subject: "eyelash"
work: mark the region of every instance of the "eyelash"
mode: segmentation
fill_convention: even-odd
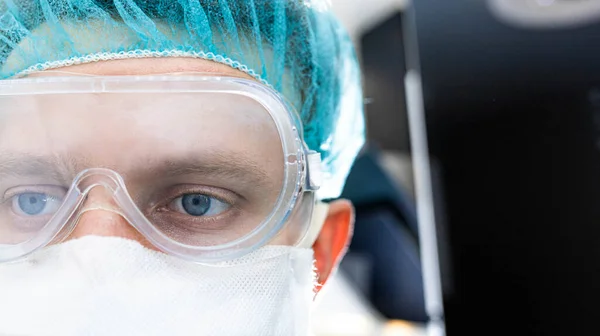
[[[27,193],[40,193],[47,194],[53,197],[59,198],[60,199],[64,198],[67,192],[67,189],[59,186],[45,185],[38,185],[34,186],[21,186],[13,187],[7,190],[4,194],[1,202],[4,203],[10,200],[17,195]],[[57,189],[61,189],[62,193],[60,194],[53,192]]]

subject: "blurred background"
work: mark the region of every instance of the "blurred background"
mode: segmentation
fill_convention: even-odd
[[[417,0],[332,0],[332,6],[354,39],[363,69],[369,142],[352,171],[344,196],[354,201],[357,211],[356,231],[349,252],[334,281],[330,283],[315,312],[315,335],[570,335],[595,334],[600,315],[600,179],[600,0]]]

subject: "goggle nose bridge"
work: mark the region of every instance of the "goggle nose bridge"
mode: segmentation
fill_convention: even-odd
[[[110,169],[102,168],[91,168],[83,171],[77,176],[73,182],[73,186],[83,195],[88,195],[91,191],[93,189],[99,186],[103,187],[114,195],[121,191],[126,191],[126,187],[123,178],[116,172]]]
[[[76,204],[74,204],[69,216],[55,236],[53,242],[60,242],[67,238],[79,223],[82,215],[87,212],[95,210],[99,210],[112,212],[121,216],[128,222],[137,229],[136,225],[131,221],[124,207],[129,207],[133,204],[122,204],[124,203],[132,203],[123,179],[118,173],[112,170],[104,168],[90,168],[79,173],[74,180],[72,184],[72,188],[77,196],[78,200]],[[111,201],[104,200],[87,203],[89,194],[98,187],[102,188],[109,194]]]

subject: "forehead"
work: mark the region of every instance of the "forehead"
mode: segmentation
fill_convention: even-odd
[[[18,144],[22,151],[56,150],[73,150],[76,146],[80,147],[79,154],[94,153],[93,157],[103,159],[102,153],[106,152],[113,157],[119,152],[114,149],[128,148],[129,155],[147,156],[150,148],[155,156],[163,155],[180,156],[201,150],[224,151],[233,147],[250,155],[270,152],[258,145],[275,145],[274,125],[266,122],[264,111],[253,101],[239,97],[215,97],[183,95],[146,95],[113,97],[87,94],[83,95],[34,97],[14,100],[0,101],[0,105],[11,105],[10,114],[0,112],[0,139],[20,140]],[[64,76],[65,73],[83,75],[103,76],[144,75],[191,73],[252,79],[245,73],[226,65],[207,60],[181,57],[167,58],[146,58],[103,61],[69,66],[54,70],[31,73],[28,77]],[[52,141],[53,149],[48,141],[43,141],[42,136],[55,138],[59,132],[61,141]],[[248,129],[247,124],[255,125]],[[193,137],[185,137],[193,133]]]
[[[32,160],[44,166],[47,162],[58,163],[59,169],[67,180],[74,174],[91,167],[110,168],[125,176],[146,176],[145,171],[161,172],[166,168],[181,168],[190,164],[204,172],[217,174],[221,167],[230,166],[223,171],[236,172],[235,176],[245,175],[244,180],[253,181],[260,179],[272,186],[281,185],[284,168],[283,149],[276,125],[264,107],[248,97],[222,94],[178,94],[89,94],[17,97],[0,100],[0,155],[8,152],[7,158],[19,160],[20,154],[44,160]],[[65,72],[84,75],[106,76],[168,74],[197,72],[207,75],[248,78],[245,74],[228,66],[205,60],[182,58],[161,59],[133,59],[92,63],[62,68],[58,71],[46,71],[30,75],[30,77],[63,76]],[[262,176],[270,178],[266,182]]]
[[[67,152],[71,155],[88,156],[91,152],[94,158],[107,165],[112,160],[124,159],[130,161],[137,156],[176,157],[211,152],[240,153],[240,156],[253,156],[268,160],[283,155],[278,130],[269,113],[258,103],[248,97],[225,93],[154,93],[128,94],[86,94],[1,97],[0,102],[0,150],[41,155]]]

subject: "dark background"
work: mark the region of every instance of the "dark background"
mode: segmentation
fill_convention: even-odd
[[[416,24],[431,155],[438,165],[445,212],[437,215],[448,225],[453,288],[445,293],[447,335],[596,335],[600,315],[600,23],[581,28],[549,31],[531,31],[509,28],[493,18],[481,0],[417,0],[412,9]]]

